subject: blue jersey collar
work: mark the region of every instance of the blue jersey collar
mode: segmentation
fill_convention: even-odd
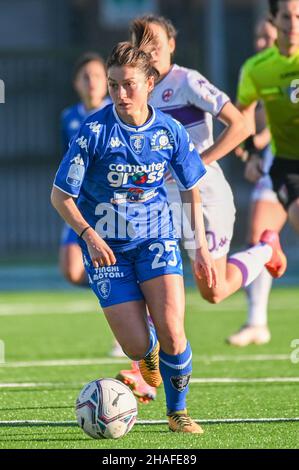
[[[155,110],[151,105],[148,105],[150,108],[152,112],[152,116],[150,118],[144,125],[140,127],[136,126],[132,126],[125,123],[121,120],[116,111],[115,106],[114,104],[113,106],[113,111],[115,118],[120,126],[126,130],[128,131],[135,132],[142,132],[149,128],[153,123],[154,122],[156,117]]]

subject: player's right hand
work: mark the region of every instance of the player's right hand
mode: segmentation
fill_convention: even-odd
[[[116,263],[116,259],[112,250],[103,239],[99,236],[95,230],[91,229],[86,231],[82,238],[86,242],[88,250],[93,266],[96,268],[113,265]]]
[[[206,281],[209,288],[216,288],[218,285],[218,276],[216,268],[214,259],[212,258],[208,249],[206,246],[196,249],[196,253],[194,263],[194,269],[195,273],[198,278],[205,278]]]
[[[246,161],[248,158],[248,151],[244,149],[245,148],[240,145],[237,147],[236,147],[234,151],[237,158],[239,158],[242,162],[246,162]]]

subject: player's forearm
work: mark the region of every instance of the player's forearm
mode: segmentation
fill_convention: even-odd
[[[246,106],[239,103],[236,104],[237,109],[240,111],[244,119],[245,119],[246,125],[250,132],[250,135],[255,135],[256,133],[256,125],[255,112],[257,104],[257,102],[254,102],[247,106]]]
[[[261,150],[263,149],[270,143],[271,139],[271,134],[268,128],[266,127],[259,133],[254,136],[254,143],[257,150]]]
[[[201,156],[205,164],[209,164],[222,158],[233,150],[251,134],[247,126],[245,124],[243,119],[241,122],[236,122],[232,124],[223,131],[212,146],[202,153]]]
[[[55,187],[53,187],[51,195],[51,202],[53,206],[64,220],[65,222],[69,224],[79,236],[85,228],[89,225],[80,212],[75,203],[72,197]]]
[[[200,248],[207,245],[204,223],[202,207],[201,199],[198,187],[196,187],[190,190],[180,192],[181,199],[183,204],[183,208],[185,213],[187,217],[191,228],[194,234],[195,244],[195,248]]]

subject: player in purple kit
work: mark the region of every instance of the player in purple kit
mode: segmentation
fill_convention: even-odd
[[[220,283],[211,290],[194,271],[196,283],[203,298],[213,303],[218,303],[242,287],[250,284],[259,274],[266,264],[275,276],[282,276],[286,266],[285,258],[276,254],[281,253],[278,235],[271,232],[265,233],[257,245],[243,252],[227,257],[230,247],[235,217],[235,210],[232,192],[217,161],[237,147],[249,134],[245,120],[226,94],[219,90],[198,72],[172,63],[172,59],[176,45],[176,31],[170,20],[152,14],[132,21],[131,36],[133,43],[137,45],[141,41],[146,27],[150,28],[155,37],[155,45],[152,55],[154,64],[160,74],[159,78],[151,95],[150,103],[169,114],[183,124],[207,166],[207,174],[199,189],[202,199],[208,245],[216,266]],[[225,129],[215,142],[213,142],[213,116],[227,125]],[[170,201],[179,202],[178,185],[170,182],[167,187]],[[192,248],[193,241],[184,239],[192,263],[194,256]],[[268,251],[268,243],[272,243],[275,252],[272,258],[272,250]]]

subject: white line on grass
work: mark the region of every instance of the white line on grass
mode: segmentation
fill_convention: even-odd
[[[29,367],[68,367],[100,365],[119,364],[124,364],[130,361],[130,359],[124,358],[88,358],[84,359],[54,359],[39,361],[6,362],[6,363],[0,365],[0,367],[10,368]],[[225,362],[258,361],[262,362],[271,361],[289,361],[290,357],[289,354],[256,354],[258,355],[236,356],[193,356],[193,362],[203,362],[207,363],[214,362]]]
[[[99,313],[99,307],[96,303],[87,301],[81,301],[79,302],[71,302],[59,304],[53,304],[53,305],[33,303],[13,304],[14,303],[6,304],[0,304],[0,316],[10,316],[33,315],[49,315],[78,314]]]
[[[204,356],[193,356],[193,361],[196,360],[204,362],[227,362],[231,361],[235,362],[250,361],[283,361],[287,360],[290,361],[290,354],[272,354],[265,355],[258,354],[260,355],[226,355]]]
[[[0,316],[15,316],[45,315],[82,314],[93,314],[101,312],[99,305],[93,301],[81,301],[75,302],[66,302],[49,304],[35,303],[23,303],[19,302],[13,303],[0,303]],[[207,313],[211,312],[215,313],[237,311],[243,309],[243,304],[231,306],[226,306],[216,305],[218,306],[199,305],[193,302],[188,302],[186,307],[188,308],[196,306],[201,313]],[[279,311],[287,307],[284,305],[271,305],[270,311]],[[290,311],[297,310],[297,306],[288,305],[286,310]]]
[[[7,362],[3,364],[0,364],[0,367],[11,368],[45,367],[64,367],[73,366],[96,365],[106,365],[113,364],[118,365],[130,362],[129,358],[87,358],[85,359],[59,359],[47,360],[33,361],[11,362]],[[203,356],[193,356],[193,362],[203,362],[207,363],[216,362],[227,362],[258,361],[262,362],[271,361],[290,361],[290,355],[286,354],[275,354],[273,355],[245,355],[235,356],[231,355]]]
[[[131,360],[127,358],[93,358],[95,359],[90,358],[86,359],[66,359],[50,360],[36,361],[14,362],[8,362],[0,365],[6,368],[15,368],[38,367],[61,367],[74,366],[95,365],[99,365],[120,364],[127,363]]]
[[[26,388],[38,388],[40,387],[45,388],[43,387],[50,388],[59,388],[69,386],[76,386],[84,385],[83,382],[77,382],[73,383],[69,382],[68,383],[64,382],[29,382],[25,383],[19,382],[12,382],[8,383],[0,383],[0,389],[13,388],[19,389]]]
[[[253,383],[299,383],[299,377],[276,377],[254,378],[244,378],[214,377],[212,378],[192,378],[190,382],[193,384],[207,384],[214,383],[225,384],[244,383],[248,384]],[[82,386],[86,383],[82,382],[26,382],[28,383],[20,382],[10,382],[8,383],[0,383],[0,388],[4,389],[15,388],[36,388],[41,387],[54,388],[52,389],[63,387],[77,387]]]
[[[199,313],[211,313],[216,314],[220,312],[234,312],[243,310],[245,306],[245,302],[243,301],[237,302],[233,304],[220,304],[214,305],[206,303],[200,304],[196,301],[190,300],[187,299],[186,304],[186,309],[191,308],[196,308]],[[298,311],[298,306],[295,304],[290,304],[275,302],[274,301],[270,304],[269,309],[270,311],[275,312],[283,310],[292,311]]]
[[[277,418],[235,418],[213,419],[195,419],[195,421],[201,424],[227,424],[250,423],[268,423],[291,422],[299,422],[299,417],[279,417]],[[78,426],[77,421],[57,421],[35,420],[14,420],[10,421],[0,421],[0,426],[45,426]],[[137,420],[136,425],[161,425],[168,424],[168,420]]]
[[[228,384],[233,383],[295,383],[299,382],[299,377],[268,377],[264,378],[191,378],[190,382],[195,384],[214,383]]]

